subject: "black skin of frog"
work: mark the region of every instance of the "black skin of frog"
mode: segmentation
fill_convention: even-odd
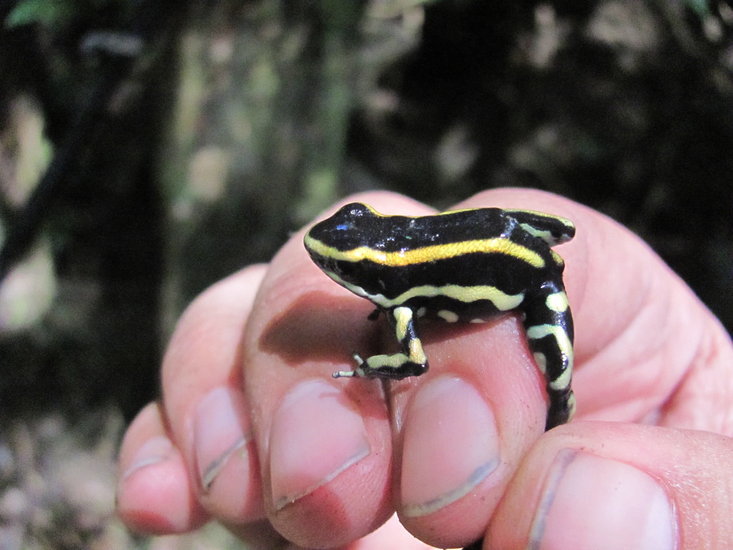
[[[546,429],[568,422],[574,412],[575,402],[571,386],[573,359],[573,321],[562,277],[565,262],[551,247],[569,241],[575,234],[575,226],[565,218],[533,211],[492,208],[478,208],[417,217],[381,214],[363,203],[351,203],[341,208],[331,217],[314,225],[305,236],[305,246],[315,264],[328,276],[355,294],[371,301],[390,322],[401,347],[400,353],[363,358],[355,353],[355,370],[334,372],[334,377],[356,377],[398,379],[420,375],[428,370],[428,360],[418,334],[417,319],[424,317],[438,318],[448,322],[485,322],[502,313],[517,310],[521,315],[529,347],[545,379],[549,401]]]

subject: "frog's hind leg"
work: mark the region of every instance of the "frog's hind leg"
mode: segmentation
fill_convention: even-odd
[[[535,211],[521,210],[506,210],[505,212],[517,221],[523,229],[533,236],[542,239],[550,246],[554,246],[571,240],[575,234],[575,225],[569,220],[562,217]]]
[[[417,335],[413,313],[411,309],[406,307],[396,307],[386,313],[395,331],[396,337],[401,346],[401,352],[388,355],[375,355],[364,359],[356,353],[353,356],[358,365],[353,371],[338,371],[333,374],[334,377],[357,377],[399,379],[422,374],[428,370],[427,359],[420,340]]]
[[[573,342],[574,334],[572,317],[565,291],[561,283],[549,282],[542,285],[541,290],[533,295],[527,297],[526,302],[524,325],[526,330],[529,346],[537,363],[545,378],[549,402],[546,431],[571,419],[575,407],[575,401],[571,386],[573,363]]]

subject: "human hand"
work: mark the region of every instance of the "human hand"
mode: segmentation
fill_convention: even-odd
[[[556,196],[530,190],[502,189],[483,192],[458,207],[503,206],[545,211],[573,219],[578,229],[576,239],[558,249],[566,262],[565,280],[576,326],[575,391],[579,408],[574,422],[543,434],[546,409],[544,382],[532,360],[519,320],[511,314],[484,325],[435,325],[423,327],[422,338],[433,368],[425,375],[384,386],[373,380],[331,380],[330,372],[350,366],[350,351],[377,351],[381,324],[365,321],[374,306],[333,284],[309,261],[298,232],[267,266],[253,266],[215,285],[194,302],[180,320],[162,365],[163,404],[147,406],[128,429],[120,455],[119,513],[129,526],[149,534],[188,531],[215,517],[257,548],[275,548],[276,531],[303,547],[427,548],[393,522],[362,540],[397,509],[406,528],[432,546],[461,546],[486,534],[490,548],[655,548],[733,548],[733,531],[728,522],[733,506],[728,473],[733,470],[733,349],[724,329],[683,283],[634,235],[596,212]],[[426,207],[390,193],[369,193],[356,198],[386,213],[428,214]]]

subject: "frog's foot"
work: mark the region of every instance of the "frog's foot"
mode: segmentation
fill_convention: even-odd
[[[373,375],[368,374],[365,368],[366,366],[368,370],[368,364],[358,353],[354,352],[352,356],[357,366],[354,370],[350,371],[337,371],[332,374],[332,378],[351,377],[372,377]]]
[[[571,419],[575,411],[576,404],[573,392],[568,388],[559,391],[555,391],[548,385],[548,393],[550,397],[550,405],[546,422],[546,431],[551,429],[556,426],[566,423]]]
[[[419,362],[411,361],[409,357],[402,353],[398,353],[390,355],[375,355],[370,357],[365,360],[357,352],[352,355],[357,366],[353,371],[338,371],[332,374],[333,378],[348,377],[357,377],[391,379],[401,379],[412,376],[418,376],[427,371],[428,367],[427,362]]]

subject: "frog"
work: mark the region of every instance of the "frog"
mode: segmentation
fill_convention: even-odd
[[[503,314],[517,313],[523,324],[529,349],[545,381],[548,403],[545,430],[569,422],[577,406],[572,388],[574,325],[563,278],[565,262],[553,247],[569,241],[575,236],[575,224],[564,217],[532,210],[487,207],[453,210],[422,216],[386,215],[364,203],[354,202],[343,206],[330,217],[313,225],[305,234],[304,245],[313,262],[331,279],[354,294],[370,301],[376,307],[369,319],[385,315],[401,348],[397,353],[373,355],[364,359],[358,352],[353,354],[355,368],[332,373],[335,378],[357,377],[396,380],[424,374],[430,366],[418,329],[418,320],[433,318],[449,323],[486,323]]]

